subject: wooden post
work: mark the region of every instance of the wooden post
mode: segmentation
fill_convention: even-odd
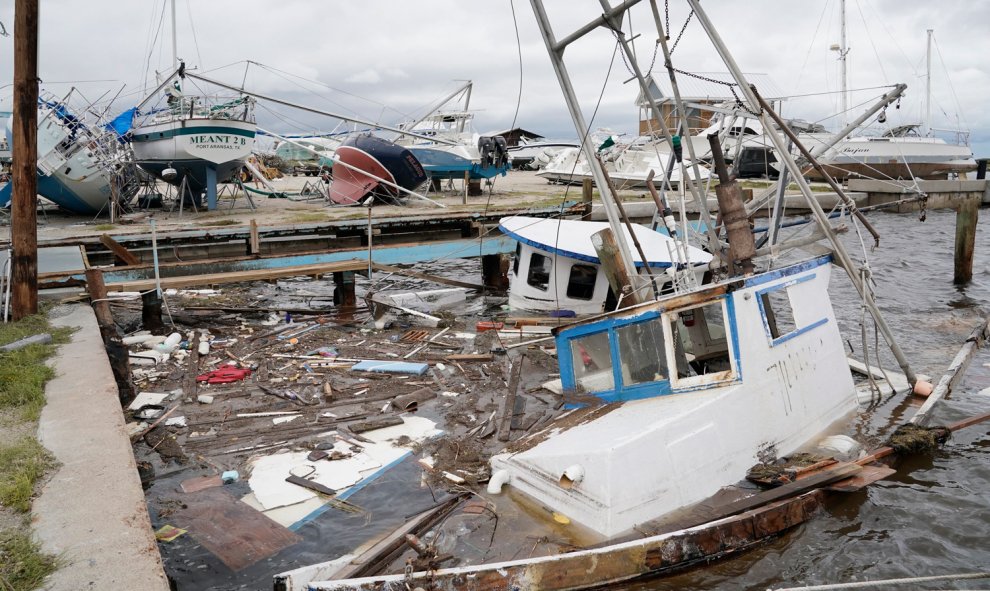
[[[619,308],[629,307],[645,301],[641,293],[632,291],[632,283],[628,271],[623,264],[615,238],[610,228],[605,228],[591,236],[592,243],[601,262],[602,268],[617,299],[621,298]]]
[[[582,220],[587,221],[591,220],[593,195],[593,180],[590,178],[584,178],[582,181],[582,201],[584,205],[584,211],[581,218]]]
[[[37,72],[39,5],[38,0],[15,0],[14,21],[14,62],[13,141],[11,239],[12,244],[11,287],[12,317],[15,321],[38,312],[37,248],[37,148],[38,86]]]
[[[954,261],[954,283],[963,284],[971,282],[973,274],[973,260],[980,201],[976,199],[970,198],[959,203],[957,210]]]
[[[128,349],[122,343],[111,313],[104,281],[102,271],[90,268],[86,270],[87,291],[89,292],[93,308],[118,389],[118,396],[122,405],[127,405],[136,397],[130,370]]]
[[[464,171],[464,191],[462,199],[462,204],[467,204],[467,200],[470,190],[470,184],[471,184],[469,171]]]
[[[164,324],[162,318],[162,300],[157,289],[152,289],[142,294],[142,324],[143,328],[152,332],[161,332],[164,328]]]
[[[344,314],[353,312],[356,307],[356,299],[354,274],[351,270],[344,272],[333,272],[333,279],[335,284],[334,293],[334,304],[338,306]]]
[[[510,376],[507,393],[505,398],[499,425],[497,439],[503,443],[509,440],[511,428],[511,421],[515,406],[515,402],[523,364],[526,358],[525,353],[517,359],[517,361],[510,370]]]
[[[253,217],[250,221],[249,249],[248,254],[251,255],[258,255],[260,252],[260,241],[257,222]]]
[[[482,196],[483,192],[481,188],[481,183],[480,179],[472,179],[467,182],[468,190],[468,195],[473,196]],[[464,203],[467,203],[466,197]]]
[[[508,290],[508,278],[507,271],[508,267],[504,258],[501,254],[482,255],[482,264],[483,286],[501,291]]]

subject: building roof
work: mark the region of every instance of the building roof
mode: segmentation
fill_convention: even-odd
[[[677,78],[678,87],[682,99],[686,101],[702,101],[709,102],[734,100],[731,90],[725,83],[735,84],[731,74],[726,72],[694,72],[699,76],[721,82],[714,82],[680,74]],[[769,101],[781,100],[785,98],[785,94],[767,74],[759,73],[745,73],[744,75],[749,82],[755,85],[765,99]],[[649,82],[651,94],[661,103],[672,99],[673,95],[669,77],[651,75]],[[643,107],[649,106],[641,91],[637,98],[636,105]],[[736,93],[740,94],[737,88]]]

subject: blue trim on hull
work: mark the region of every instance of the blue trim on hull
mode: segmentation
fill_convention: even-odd
[[[100,208],[96,208],[78,196],[63,183],[53,176],[37,174],[37,194],[55,203],[60,207],[72,213],[92,215],[98,213],[102,208],[102,203]],[[12,183],[8,183],[0,189],[0,208],[8,207],[12,198]]]

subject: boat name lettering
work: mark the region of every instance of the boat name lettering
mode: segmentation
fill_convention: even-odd
[[[851,154],[864,153],[869,151],[869,148],[852,148],[848,147],[843,149],[843,153],[847,154]]]
[[[211,147],[233,149],[246,145],[246,138],[232,135],[192,135],[188,137],[191,144],[198,145],[211,145]]]

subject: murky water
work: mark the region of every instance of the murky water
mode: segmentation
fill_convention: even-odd
[[[960,431],[935,456],[902,463],[896,476],[837,500],[812,521],[748,553],[670,578],[636,583],[628,589],[759,589],[987,570],[990,560],[990,437],[990,423]],[[881,307],[914,369],[937,379],[982,315],[990,294],[990,231],[978,231],[973,283],[960,288],[951,284],[955,213],[936,211],[922,224],[914,214],[871,213],[870,219],[881,232],[881,247],[868,255]],[[304,541],[239,573],[232,573],[187,536],[177,539],[164,554],[169,570],[181,589],[271,589],[271,573],[333,558],[402,521],[405,516],[434,503],[434,493],[419,487],[419,469],[408,461],[348,499],[369,511],[355,514],[331,509],[299,530]],[[936,411],[936,422],[950,422],[990,410],[990,395],[979,392],[990,385],[990,352],[979,353],[959,390]],[[835,268],[832,283],[840,326],[856,358],[862,358],[861,311],[850,283],[841,270]],[[914,411],[898,397],[868,411],[853,429],[879,438]],[[477,260],[419,266],[418,271],[478,280]],[[988,588],[990,580],[957,584],[912,585],[914,589]],[[843,237],[858,261],[862,259],[859,239],[852,231]],[[897,368],[881,339],[879,348],[886,367]],[[172,486],[186,475],[176,475],[174,482],[159,481],[156,486]],[[481,303],[458,316],[482,313]],[[411,280],[408,287],[423,285]]]

